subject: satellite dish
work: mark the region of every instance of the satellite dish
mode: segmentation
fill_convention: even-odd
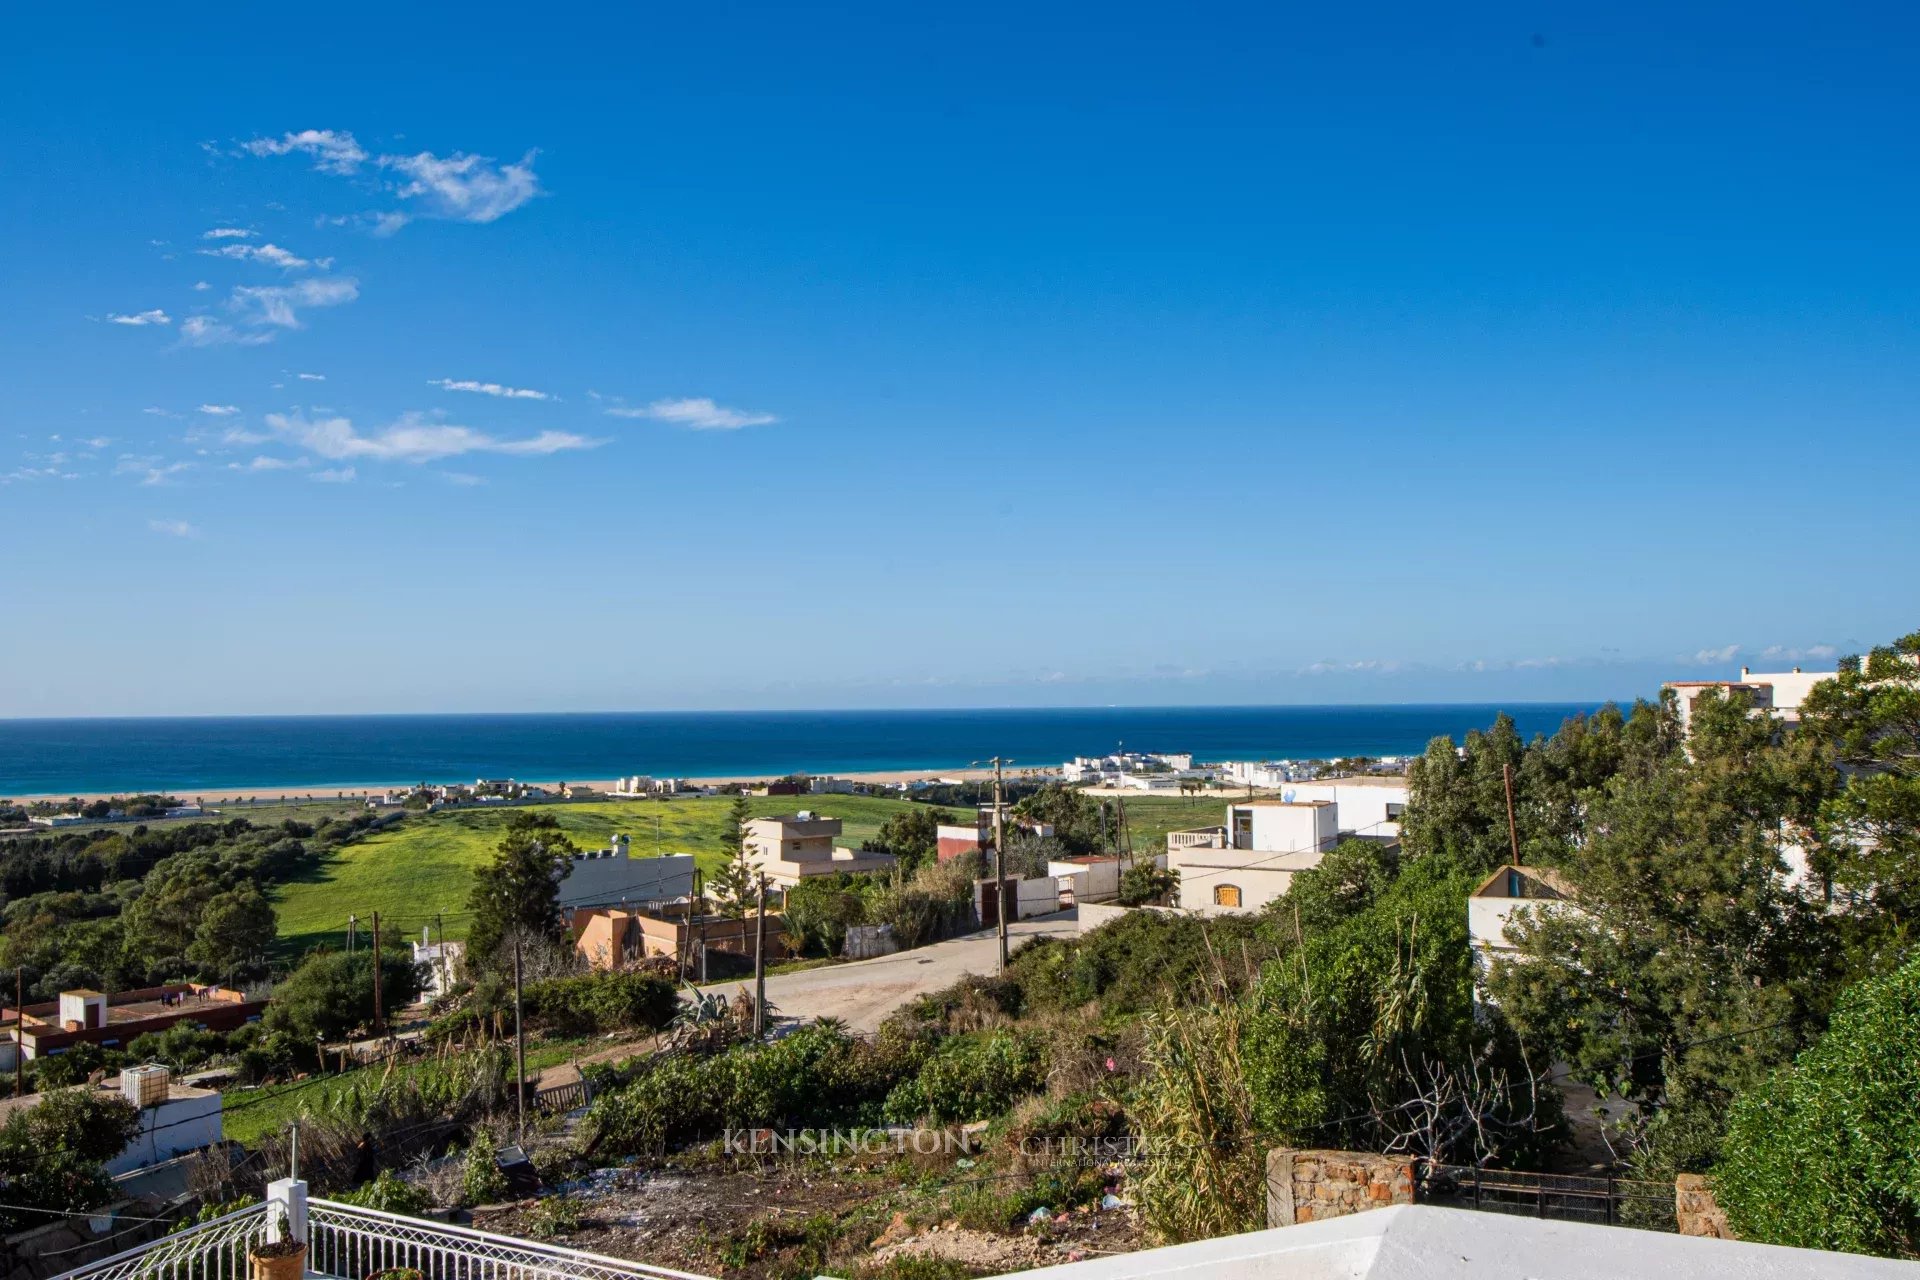
[[[1282,801],[1288,803],[1293,803],[1295,799],[1297,792],[1290,790],[1284,790],[1282,794]]]

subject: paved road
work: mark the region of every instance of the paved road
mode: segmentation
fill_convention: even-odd
[[[889,1014],[916,997],[937,991],[970,974],[991,975],[997,970],[998,954],[997,934],[987,931],[873,959],[773,975],[766,980],[767,998],[777,1016],[788,1019],[839,1018],[857,1032],[874,1032]],[[1077,911],[1070,910],[1018,922],[1009,928],[1014,948],[1033,935],[1072,936],[1077,930]],[[710,985],[707,989],[729,994],[753,983],[751,978]]]

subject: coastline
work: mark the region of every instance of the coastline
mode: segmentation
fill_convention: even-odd
[[[301,786],[250,786],[188,789],[153,788],[182,800],[212,803],[243,800],[332,799],[341,794],[349,798],[414,786],[419,779],[406,782],[366,783],[317,783]],[[944,778],[978,781],[992,778],[992,769],[960,767],[948,769],[887,770],[833,773],[834,777],[862,783],[887,784]],[[137,788],[117,791],[23,794],[0,797],[21,804],[106,800],[143,792]],[[766,782],[775,774],[687,777],[686,783],[699,786],[721,786]],[[522,780],[532,785],[555,787],[562,781],[580,783],[608,793],[616,784],[616,779],[571,778]]]

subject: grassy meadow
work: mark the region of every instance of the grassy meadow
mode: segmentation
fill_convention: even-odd
[[[489,861],[514,809],[485,809],[413,815],[400,824],[343,847],[302,879],[282,886],[276,896],[282,952],[294,956],[317,945],[344,946],[349,914],[358,915],[363,931],[373,911],[380,911],[384,927],[417,936],[438,912],[446,938],[463,938],[467,929],[466,902],[475,868]],[[610,801],[543,806],[581,847],[601,848],[617,833],[627,834],[635,858],[659,852],[692,852],[703,870],[711,871],[729,856],[720,839],[731,797],[699,797],[673,800]],[[876,796],[749,797],[752,816],[768,816],[808,808],[845,822],[843,842],[855,847],[913,802]],[[1220,822],[1224,798],[1128,797],[1126,804],[1136,852],[1163,849],[1166,831]]]

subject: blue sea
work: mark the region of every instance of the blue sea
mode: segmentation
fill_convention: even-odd
[[[1486,727],[1504,708],[1525,735],[1553,732],[1567,716],[1594,709],[1593,704],[1440,705],[430,715],[0,720],[0,796],[158,790],[197,794],[230,789],[283,787],[316,792],[346,786],[458,781],[507,776],[539,781],[603,779],[628,774],[699,777],[957,768],[996,754],[1034,768],[1115,749],[1194,752],[1200,759],[1307,758],[1418,753],[1431,738]]]

